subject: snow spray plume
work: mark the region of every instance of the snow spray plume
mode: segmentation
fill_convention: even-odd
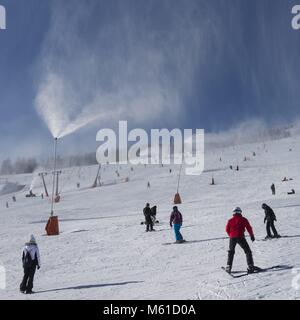
[[[31,183],[30,188],[29,190],[33,190],[34,187],[37,182],[39,177],[38,176],[36,173],[33,178]]]
[[[39,167],[35,169],[33,174],[33,178],[31,183],[30,188],[29,190],[33,190],[33,189],[38,181],[40,180],[39,175],[39,171],[40,173],[43,169],[40,167]]]
[[[247,121],[243,122],[236,126],[226,131],[215,133],[206,134],[206,148],[216,148],[232,146],[258,142],[264,142],[272,140],[276,140],[289,137],[295,132],[297,131],[297,124],[289,126],[283,124],[275,126],[269,126],[263,121],[259,119],[254,119]]]
[[[95,0],[66,2],[53,0],[51,27],[44,42],[39,65],[39,83],[36,99],[36,109],[47,125],[53,136],[61,138],[97,120],[98,126],[109,121],[113,122],[121,118],[141,124],[159,119],[163,114],[168,114],[168,122],[180,116],[183,97],[188,94],[197,66],[205,61],[207,54],[204,44],[206,32],[211,28],[210,22],[196,0],[191,0],[188,5],[178,2],[175,7],[173,1],[148,1],[141,6],[137,2],[123,1],[104,2]],[[149,19],[143,19],[144,14]],[[160,11],[159,15],[153,13]]]

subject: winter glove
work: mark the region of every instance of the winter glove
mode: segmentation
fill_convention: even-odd
[[[170,226],[172,229],[172,224],[170,222]]]
[[[38,271],[40,268],[40,266],[37,266]]]
[[[251,235],[251,241],[254,242],[255,240],[254,234],[252,237]]]

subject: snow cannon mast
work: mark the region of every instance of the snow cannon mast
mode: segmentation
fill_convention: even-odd
[[[56,175],[57,157],[57,144],[58,140],[57,136],[54,140],[54,165],[53,176],[52,193],[51,206],[51,210],[50,217],[48,221],[45,229],[47,233],[48,236],[55,235],[59,235],[59,226],[58,217],[54,215],[54,208],[55,194],[56,176],[58,180],[58,174]]]

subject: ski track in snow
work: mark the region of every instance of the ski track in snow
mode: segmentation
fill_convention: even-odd
[[[184,222],[182,233],[188,243],[182,244],[161,245],[174,242],[174,233],[169,227],[169,217],[172,207],[172,201],[177,188],[178,166],[137,166],[132,173],[129,166],[106,166],[100,178],[107,181],[117,179],[115,172],[118,168],[122,178],[131,177],[129,182],[90,189],[97,171],[97,166],[83,167],[78,178],[76,170],[64,169],[60,179],[63,190],[61,202],[55,205],[55,214],[59,215],[61,235],[55,237],[46,237],[44,229],[50,210],[50,199],[25,198],[25,191],[17,194],[17,203],[10,202],[11,195],[0,196],[0,264],[6,268],[7,290],[0,290],[0,299],[196,299],[300,299],[300,290],[292,289],[293,269],[274,270],[233,279],[220,268],[226,264],[228,243],[224,229],[233,207],[240,206],[253,227],[257,241],[253,243],[247,238],[253,252],[255,264],[263,268],[281,265],[300,268],[300,200],[299,195],[289,196],[285,193],[294,187],[297,193],[300,177],[300,138],[289,138],[265,143],[268,152],[263,151],[262,144],[251,144],[208,151],[205,156],[205,172],[200,176],[181,176],[180,191],[183,203],[179,208],[183,214]],[[17,292],[22,276],[21,253],[24,244],[31,233],[35,234],[41,251],[42,267],[36,274],[34,289],[37,293],[29,297]],[[264,201],[274,208],[278,220],[276,227],[281,235],[290,237],[261,242],[265,235],[264,214],[260,206]],[[157,231],[146,233],[145,226],[140,224],[143,219],[142,210],[146,202],[159,207],[157,217],[160,223],[154,227]],[[246,270],[246,257],[237,246],[233,270]],[[9,181],[30,185],[34,175],[18,175],[8,177]],[[42,191],[42,183],[37,179],[34,191],[38,196]],[[236,159],[239,159],[240,172],[230,170],[228,165],[236,166]],[[270,185],[275,182],[277,195],[271,196]],[[294,181],[280,182],[284,176],[292,177]],[[215,186],[210,185],[212,173],[216,182]],[[51,180],[49,175],[45,178],[49,189]],[[244,156],[250,156],[251,160],[243,163]],[[10,204],[9,210],[4,207],[7,200]],[[251,157],[252,151],[256,151],[257,157]],[[82,189],[75,188],[79,180]],[[146,188],[149,180],[152,188]]]

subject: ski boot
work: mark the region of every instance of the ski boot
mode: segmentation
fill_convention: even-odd
[[[249,265],[247,269],[247,273],[250,274],[254,273],[256,269],[255,269],[254,265]]]
[[[225,269],[226,272],[230,274],[231,272],[232,266],[231,265],[227,265]]]
[[[269,235],[268,234],[265,238],[265,240],[269,240],[275,238],[273,236]]]
[[[35,293],[31,290],[24,292],[27,294],[33,294]]]

